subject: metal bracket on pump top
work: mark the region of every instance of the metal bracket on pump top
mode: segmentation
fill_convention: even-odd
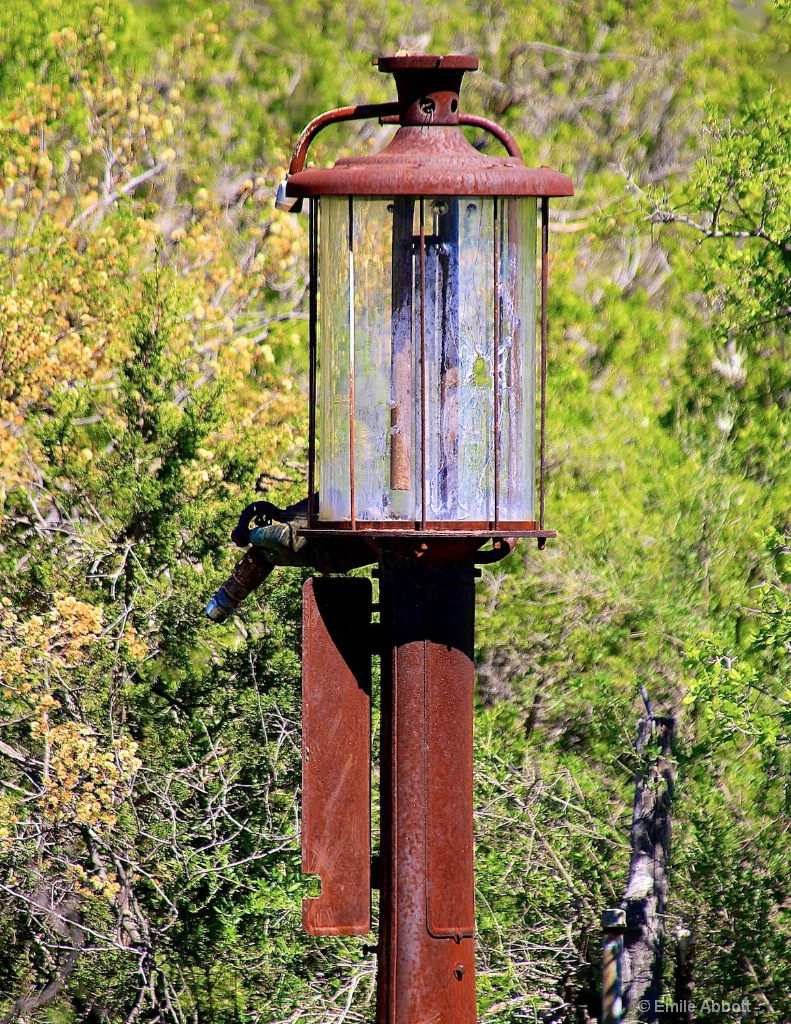
[[[371,628],[372,588],[369,579],[332,577],[307,579],[303,589],[303,753],[302,872],[321,876],[321,896],[303,901],[303,927],[311,935],[360,935],[371,931],[371,812],[370,808],[371,644],[366,635]]]

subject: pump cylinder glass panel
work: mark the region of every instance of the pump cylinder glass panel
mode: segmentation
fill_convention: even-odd
[[[317,525],[352,525],[359,529],[437,524],[437,528],[484,528],[512,523],[530,527],[534,522],[536,347],[536,199],[531,197],[397,197],[393,199],[326,196],[311,202],[314,259],[312,272],[318,271],[318,378],[314,374],[318,459],[316,479],[318,494]]]

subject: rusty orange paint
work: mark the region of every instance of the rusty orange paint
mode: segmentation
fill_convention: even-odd
[[[428,932],[436,938],[473,937],[475,928],[473,857],[473,673],[472,650],[458,649],[467,642],[472,648],[474,606],[460,586],[433,586],[430,594],[432,629],[425,646],[426,872],[426,916]]]
[[[474,929],[472,775],[474,571],[471,565],[424,567],[389,554],[379,563],[382,628],[381,898],[376,1024],[476,1024]]]
[[[371,704],[371,661],[369,636],[373,593],[369,579],[331,577],[308,579],[303,588],[303,772],[302,870],[321,877],[321,897],[303,900],[303,928],[311,935],[365,935],[371,930],[370,841],[371,825],[370,756]]]

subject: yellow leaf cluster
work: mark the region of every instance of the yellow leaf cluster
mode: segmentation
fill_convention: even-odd
[[[58,667],[73,667],[81,661],[87,647],[102,631],[102,610],[70,596],[56,595],[53,610],[43,615],[34,615],[21,621],[14,612],[6,610],[0,623],[0,680],[6,688],[14,687],[25,693],[30,693],[37,678],[48,675]]]
[[[45,817],[51,820],[66,820],[96,828],[112,827],[117,821],[115,809],[128,793],[130,782],[142,763],[136,755],[138,744],[127,738],[120,738],[107,747],[82,723],[68,722],[49,728],[43,719],[32,726],[33,735],[40,735],[46,746],[48,755],[48,770],[44,780],[45,791],[42,797]]]
[[[69,863],[65,868],[65,876],[76,892],[85,897],[90,898],[102,896],[109,901],[113,901],[120,891],[121,887],[117,880],[116,872],[110,871],[101,873],[89,874],[81,865]]]
[[[62,702],[51,692],[58,683],[69,693],[69,673],[85,663],[91,647],[98,642],[103,630],[103,610],[71,595],[56,594],[51,611],[22,618],[12,611],[6,598],[0,618],[0,682],[3,700],[22,721],[29,720],[29,733],[36,759],[44,765],[41,789],[37,797],[42,820],[52,825],[70,822],[97,830],[113,828],[117,823],[117,807],[128,797],[135,773],[141,766],[136,743],[127,737],[106,740],[84,722],[68,718]],[[2,815],[0,846],[13,844],[19,821],[16,796]],[[86,878],[90,893],[111,899],[119,887],[113,878],[100,877],[98,889],[95,877]],[[141,656],[145,655],[145,645],[127,625],[123,642]]]
[[[127,330],[142,302],[142,275],[157,259],[163,266],[182,319],[170,342],[190,372],[206,382],[221,377],[229,384],[231,420],[222,437],[258,431],[262,462],[277,457],[304,458],[304,443],[280,431],[282,422],[301,418],[304,400],[277,363],[271,330],[302,294],[307,236],[300,218],[274,209],[274,189],[285,170],[279,166],[242,170],[234,183],[212,183],[180,161],[189,122],[190,75],[198,75],[208,41],[221,37],[207,13],[197,31],[187,33],[148,78],[120,72],[111,60],[112,42],[104,34],[105,15],[97,15],[89,31],[65,27],[51,37],[71,85],[66,88],[44,74],[19,95],[0,98],[0,128],[5,142],[0,160],[0,509],[9,490],[29,485],[35,477],[40,455],[31,426],[48,416],[53,394],[80,391],[91,393],[92,413],[114,431],[123,427],[117,412],[117,367],[127,354]],[[218,472],[203,464],[185,468],[185,490],[196,494],[213,483]],[[70,454],[87,466],[96,452],[83,444]]]
[[[6,487],[13,486],[19,481],[23,468],[21,464],[21,442],[27,413],[60,384],[78,379],[90,378],[100,365],[106,336],[86,303],[65,304],[62,296],[46,278],[32,281],[22,278],[9,290],[0,283],[0,473]]]

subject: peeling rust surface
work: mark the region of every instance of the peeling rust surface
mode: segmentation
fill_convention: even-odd
[[[482,154],[467,142],[460,127],[444,125],[424,129],[412,126],[401,126],[391,141],[380,153],[372,156],[339,159],[333,167],[302,170],[288,179],[287,194],[294,197],[330,195],[395,196],[454,196],[570,196],[574,194],[573,183],[566,175],[546,167],[528,168],[517,157],[495,157]]]
[[[426,827],[426,913],[428,930],[434,937],[455,937],[474,935],[473,818],[472,780],[473,774],[473,652],[474,608],[469,592],[473,586],[439,584],[432,587],[430,594],[431,630],[426,645],[425,693]]]
[[[302,872],[321,876],[321,897],[303,900],[303,928],[311,935],[348,935],[369,933],[371,927],[370,846],[370,725],[371,661],[369,637],[372,603],[371,583],[368,579],[335,577],[307,579],[303,589],[303,782]]]
[[[387,552],[380,563],[382,628],[386,651],[382,658],[382,792],[381,903],[376,1024],[476,1024],[472,854],[472,627],[474,611],[474,568],[470,565],[426,568]]]

